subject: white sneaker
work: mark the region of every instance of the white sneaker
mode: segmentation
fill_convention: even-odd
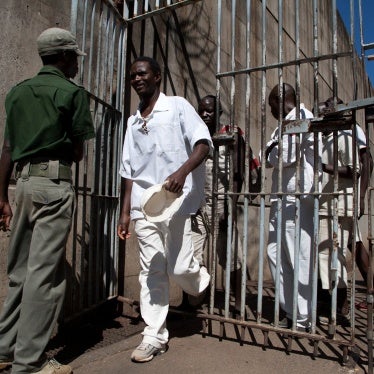
[[[131,360],[135,362],[147,362],[151,360],[156,356],[166,352],[166,345],[163,345],[159,348],[147,343],[142,342],[132,353],[131,356]]]
[[[35,372],[35,373],[44,374],[72,374],[73,372],[71,367],[67,365],[63,365],[54,359],[52,359],[48,361],[47,365],[43,367],[40,371]]]

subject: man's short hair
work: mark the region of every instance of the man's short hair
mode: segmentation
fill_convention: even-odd
[[[137,62],[147,62],[150,66],[151,69],[154,74],[161,74],[161,69],[159,63],[154,59],[150,57],[146,56],[139,56],[141,57],[137,57],[132,63],[131,66]]]
[[[213,101],[215,107],[216,107],[217,101],[217,96],[216,96],[212,94],[209,94],[205,96],[200,99],[199,103],[206,99],[209,99]],[[219,105],[219,114],[221,115],[223,111],[222,108],[221,102],[220,99],[218,103]]]

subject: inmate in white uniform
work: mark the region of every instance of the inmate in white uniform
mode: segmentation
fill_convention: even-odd
[[[333,245],[333,208],[334,200],[332,195],[321,195],[320,202],[320,225],[319,264],[319,272],[323,289],[332,289],[336,281],[337,286],[343,288],[347,287],[346,253],[347,249],[353,229],[353,179],[339,176],[337,190],[340,194],[338,198],[337,212],[335,213],[338,217],[336,246]],[[354,165],[353,152],[353,140],[351,131],[340,131],[336,134],[338,147],[337,154],[337,167],[348,166],[353,170],[355,168],[358,174],[360,171],[358,149],[359,145],[355,148],[356,156],[356,165]],[[334,161],[334,136],[332,132],[323,136],[322,163],[333,165]],[[334,176],[327,173],[323,173],[322,184],[322,193],[330,193],[334,191]],[[336,256],[332,254],[335,247],[336,249]],[[357,231],[356,241],[359,238],[359,232]],[[336,269],[336,273],[331,271],[331,269]]]
[[[186,100],[180,97],[168,97],[161,92],[152,112],[147,118],[147,133],[141,128],[144,122],[139,111],[129,118],[124,144],[120,175],[133,181],[131,200],[131,219],[135,221],[135,231],[139,241],[141,270],[139,277],[141,288],[140,302],[142,317],[147,325],[143,332],[143,342],[158,347],[168,342],[168,331],[166,327],[166,320],[169,304],[169,276],[188,293],[196,296],[208,286],[210,278],[206,271],[201,271],[198,261],[193,257],[193,247],[191,237],[190,215],[195,213],[204,200],[205,168],[204,162],[187,176],[183,191],[185,198],[178,212],[171,218],[170,222],[150,223],[145,219],[140,207],[143,191],[152,185],[162,183],[188,159],[197,141],[207,139],[212,152],[213,146],[208,129],[195,110]]]
[[[272,194],[280,190],[291,195],[283,195],[281,211],[277,213],[277,195],[271,195],[271,206],[269,222],[269,234],[267,251],[270,269],[274,282],[276,278],[277,254],[277,229],[279,214],[281,212],[282,217],[280,251],[281,249],[280,274],[280,306],[285,311],[288,318],[292,319],[295,239],[296,231],[295,221],[296,213],[295,196],[291,194],[296,192],[296,157],[295,136],[286,134],[282,138],[283,151],[282,156],[283,163],[282,174],[282,187],[278,188],[279,165],[278,152],[278,127],[273,133],[266,147],[276,144],[269,154],[266,166],[274,168],[272,175]],[[314,191],[314,135],[310,133],[301,133],[300,138],[300,158],[301,162],[300,183],[300,191],[307,193],[300,197],[300,225],[299,240],[300,244],[299,259],[299,283],[297,303],[297,325],[303,327],[307,326],[311,315],[311,301],[312,295],[311,272],[312,237],[314,228],[313,221],[313,210],[314,198],[309,193]],[[300,103],[300,118],[313,118],[313,114]],[[296,107],[284,119],[291,120],[296,119]]]

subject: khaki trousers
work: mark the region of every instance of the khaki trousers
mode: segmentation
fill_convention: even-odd
[[[65,253],[65,245],[71,226],[74,204],[74,192],[71,182],[63,180],[50,180],[49,178],[29,176],[25,173],[17,180],[16,193],[16,207],[12,222],[12,227],[8,255],[8,268],[9,286],[8,293],[0,314],[0,359],[14,358],[12,369],[12,373],[28,373],[40,370],[46,363],[44,351],[53,331],[62,306],[65,290],[65,273],[64,269]]]

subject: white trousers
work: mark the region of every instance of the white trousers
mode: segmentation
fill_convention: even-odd
[[[312,274],[311,269],[311,262],[313,227],[313,197],[307,197],[300,200],[300,233],[299,268],[297,307],[297,322],[303,324],[309,320],[311,315],[312,286],[311,279]],[[295,204],[291,202],[284,202],[282,208],[281,242],[280,249],[281,251],[279,267],[280,267],[280,287],[279,291],[280,303],[281,308],[285,311],[288,318],[292,318],[293,302],[294,264],[296,226],[295,225]],[[269,234],[267,251],[270,269],[274,282],[276,278],[277,258],[277,203],[273,202],[271,208],[269,226]]]
[[[189,216],[176,216],[168,223],[151,223],[144,219],[135,220],[135,231],[139,242],[141,271],[139,277],[141,287],[140,296],[140,305],[142,317],[147,325],[143,332],[143,342],[159,347],[168,342],[168,331],[166,327],[166,321],[169,305],[169,276],[187,293],[196,296],[209,286],[210,277],[205,271],[201,271],[199,263],[193,256],[194,249],[192,244],[191,221]]]
[[[325,216],[320,216],[320,227],[319,231],[320,239],[318,259],[319,259],[319,272],[323,289],[328,289],[332,290],[333,286],[333,281],[336,280],[338,288],[347,288],[347,272],[346,255],[349,242],[350,244],[353,228],[353,217],[338,217],[337,248],[337,260],[336,267],[333,266],[332,261],[332,252],[334,247],[333,236],[333,217]],[[333,277],[333,269],[336,268],[336,278]],[[359,231],[355,241],[360,241]]]

